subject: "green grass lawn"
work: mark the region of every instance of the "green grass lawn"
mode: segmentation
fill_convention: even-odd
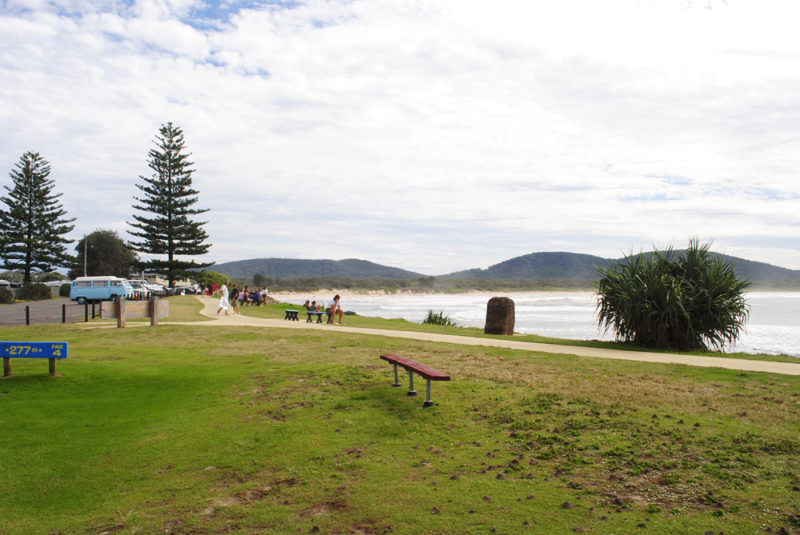
[[[158,321],[181,322],[200,322],[214,320],[199,314],[203,307],[201,303],[196,297],[189,295],[165,298],[161,298],[169,303],[169,316],[166,318],[162,318]],[[118,319],[109,317],[103,318],[100,317],[100,311],[98,307],[96,318],[90,319],[90,323],[116,325]],[[150,318],[127,318],[125,323],[150,323]],[[110,307],[115,306],[110,302],[104,302],[102,307]]]
[[[529,334],[516,334],[512,336],[485,335],[482,328],[444,326],[416,323],[397,318],[391,319],[354,315],[347,315],[342,322],[346,325],[355,327],[435,333],[462,336],[512,340],[516,341],[610,349],[632,351],[667,352],[659,349],[638,347],[628,344],[610,341],[561,339]],[[241,313],[248,316],[275,319],[284,319],[284,311],[288,308],[300,310],[300,321],[305,321],[307,317],[302,306],[284,303],[261,306],[241,306]],[[798,362],[798,358],[785,355],[771,355],[761,354],[706,352],[694,351],[686,354],[717,357],[782,362]],[[191,309],[192,304],[185,304],[187,311]],[[179,299],[196,299],[186,296]],[[195,307],[199,311],[201,307],[198,303]]]
[[[0,426],[3,430],[0,467],[0,533],[404,533],[715,533],[800,532],[800,377],[597,359],[395,339],[330,331],[209,327],[200,323],[195,326],[140,327],[128,329],[89,329],[73,325],[0,328],[3,339],[69,341],[70,357],[58,364],[59,377],[48,377],[46,360],[14,359],[14,376],[0,381]],[[377,357],[386,352],[398,352],[452,374],[452,382],[433,384],[434,408],[422,409],[423,396],[407,397],[404,388],[392,388],[392,368]]]

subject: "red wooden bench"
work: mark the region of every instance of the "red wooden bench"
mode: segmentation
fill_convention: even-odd
[[[399,387],[398,366],[405,368],[409,374],[409,390],[407,395],[412,396],[417,395],[413,382],[413,373],[416,373],[427,380],[427,398],[422,407],[429,407],[434,404],[431,399],[431,381],[450,381],[450,376],[438,370],[403,356],[394,354],[380,355],[380,358],[394,365],[394,374],[395,380],[394,387]]]

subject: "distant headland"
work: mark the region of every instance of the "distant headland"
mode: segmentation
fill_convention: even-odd
[[[320,260],[269,258],[242,260],[217,264],[210,268],[233,279],[259,281],[288,289],[304,289],[312,287],[329,287],[440,291],[493,290],[593,289],[599,277],[597,270],[612,265],[620,260],[567,252],[536,252],[507,260],[483,269],[476,268],[435,276],[426,275],[358,259],[332,260]],[[725,255],[717,255],[732,263],[739,277],[750,279],[754,289],[777,289],[800,290],[800,271]]]

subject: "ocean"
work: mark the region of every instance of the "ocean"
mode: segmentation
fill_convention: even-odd
[[[591,292],[548,292],[441,294],[348,295],[342,291],[342,306],[344,310],[353,311],[360,315],[390,318],[401,318],[418,323],[426,316],[428,310],[441,311],[461,326],[483,327],[485,322],[486,304],[494,295],[508,297],[515,301],[515,332],[559,338],[593,340],[614,340],[613,333],[598,329],[596,318],[596,296]],[[751,292],[745,296],[750,309],[750,316],[745,329],[735,346],[724,348],[728,352],[739,351],[750,353],[783,354],[800,357],[800,292]],[[327,303],[331,296],[308,296]],[[294,303],[302,303],[305,299],[289,299]]]

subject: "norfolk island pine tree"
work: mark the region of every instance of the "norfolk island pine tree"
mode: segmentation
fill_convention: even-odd
[[[49,163],[37,153],[25,152],[10,174],[14,187],[4,186],[9,194],[0,198],[5,207],[0,209],[0,251],[2,255],[2,265],[7,270],[23,270],[23,283],[32,282],[32,271],[50,272],[56,267],[68,267],[75,261],[67,252],[66,245],[73,242],[64,236],[73,230],[75,218],[66,218],[66,212],[58,200],[62,193],[53,193],[54,181],[49,178],[50,170]]]
[[[144,214],[133,214],[134,221],[128,224],[135,229],[127,232],[140,240],[129,243],[136,252],[152,255],[166,255],[166,259],[153,259],[141,263],[141,267],[166,272],[170,287],[178,277],[184,275],[187,269],[208,267],[213,264],[181,260],[176,257],[203,255],[210,249],[207,232],[203,229],[204,221],[196,221],[192,218],[209,210],[192,207],[198,202],[198,193],[192,186],[193,163],[188,160],[189,154],[184,152],[185,141],[182,129],[169,122],[161,127],[155,139],[155,147],[148,152],[148,165],[153,172],[151,177],[139,176],[145,184],[135,184],[144,195],[134,198],[137,203],[133,207]]]

